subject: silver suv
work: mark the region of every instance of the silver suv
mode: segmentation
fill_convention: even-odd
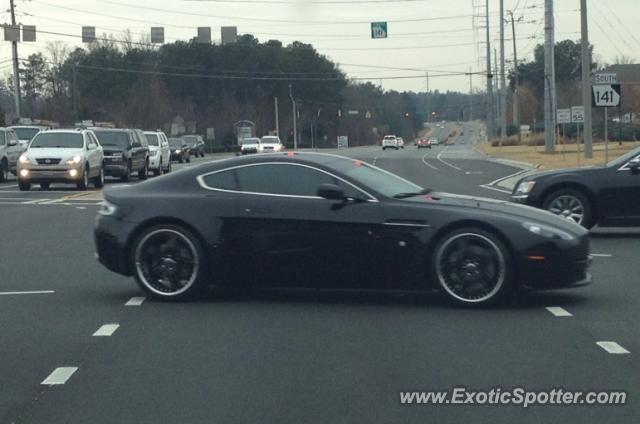
[[[19,143],[17,136],[14,131],[8,128],[0,128],[0,182],[7,181],[10,172],[15,174],[17,161],[23,150]]]
[[[85,129],[68,129],[66,130],[51,130],[38,133],[30,143],[28,149],[18,158],[17,174],[20,191],[29,190],[32,183],[39,183],[42,189],[48,189],[51,183],[72,183],[82,190],[86,190],[91,179],[97,189],[104,185],[103,150],[93,132]]]

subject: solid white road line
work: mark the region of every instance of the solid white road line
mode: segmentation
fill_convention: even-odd
[[[492,186],[493,186],[504,180],[511,178],[529,171],[530,170],[524,169],[509,175],[502,177],[499,178],[487,184],[487,185]]]
[[[78,370],[78,367],[58,367],[40,384],[45,385],[60,385],[65,384],[70,377]]]
[[[441,160],[441,156],[449,147],[450,146],[446,146],[437,156],[437,159],[441,162],[450,167],[459,171],[462,171],[462,169],[442,159]]]
[[[23,204],[34,204],[47,201],[51,199],[36,199],[35,200],[25,201],[21,203]]]
[[[144,297],[132,297],[130,300],[125,303],[125,306],[140,306],[144,302],[146,298]]]
[[[108,337],[112,335],[118,329],[120,325],[116,323],[112,323],[114,324],[108,324],[102,325],[94,334],[93,332],[93,336],[100,337]]]
[[[15,188],[19,186],[16,184],[14,185],[2,186],[1,185],[0,190],[3,190],[13,188]]]
[[[428,153],[422,157],[422,162],[426,165],[435,170],[438,170],[438,168],[434,166],[427,162],[426,163],[426,158],[428,155]]]
[[[56,292],[53,290],[41,290],[39,291],[20,291],[4,292],[0,292],[0,296],[7,295],[14,295],[43,294],[52,294]]]
[[[547,310],[555,316],[558,317],[569,317],[574,316],[562,307],[546,307]]]
[[[611,354],[629,354],[630,352],[618,344],[618,343],[610,341],[601,341],[595,343],[606,351]]]
[[[592,253],[591,256],[596,257],[611,257],[614,255],[610,254],[602,254]]]
[[[510,191],[498,188],[485,184],[484,185],[480,185],[479,187],[490,190],[497,191],[502,193],[511,194],[512,192]]]

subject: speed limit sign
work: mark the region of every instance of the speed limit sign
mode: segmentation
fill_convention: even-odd
[[[571,122],[574,123],[583,123],[584,121],[584,107],[582,106],[572,106],[571,109]]]

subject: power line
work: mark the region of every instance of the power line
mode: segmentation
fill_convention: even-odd
[[[598,11],[605,22],[613,31],[627,47],[633,53],[633,48],[629,45],[626,39],[621,34],[612,24],[603,12],[599,7],[594,1],[590,1],[590,4]],[[622,55],[623,55],[617,45],[612,40],[600,25],[596,19],[594,21],[596,25],[605,35],[608,40],[613,44],[615,49]]]

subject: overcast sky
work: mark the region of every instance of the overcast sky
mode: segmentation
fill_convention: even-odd
[[[469,76],[437,76],[443,74],[485,71],[484,0],[204,0],[200,1],[180,0],[15,0],[18,23],[36,25],[38,30],[62,34],[55,35],[38,32],[36,43],[19,43],[19,56],[23,58],[44,48],[49,41],[61,40],[72,46],[80,46],[81,25],[97,26],[97,34],[109,33],[117,36],[129,28],[136,38],[149,33],[151,26],[165,26],[165,42],[190,39],[195,35],[197,26],[211,26],[214,42],[220,40],[220,26],[237,26],[240,34],[252,33],[261,41],[277,38],[285,43],[297,40],[313,44],[318,51],[338,63],[349,77],[369,79],[387,89],[422,91],[426,89],[425,71],[430,70],[430,89],[469,91]],[[640,32],[636,31],[640,16],[640,2],[636,0],[588,0],[590,41],[595,45],[596,58],[606,62],[613,62],[616,56],[625,55],[640,61]],[[505,9],[514,10],[519,60],[531,59],[534,46],[544,40],[544,0],[505,0]],[[555,0],[556,40],[580,38],[579,0]],[[492,44],[499,52],[499,0],[490,0]],[[388,39],[370,39],[370,24],[374,21],[388,21]],[[10,43],[2,42],[0,72],[10,72]],[[510,24],[506,29],[506,59],[511,62],[513,56]],[[2,22],[10,22],[9,0],[0,0],[6,7],[2,13]],[[483,90],[485,79],[476,75],[473,79],[474,89]],[[378,69],[355,65],[382,66],[416,69],[412,70]]]

